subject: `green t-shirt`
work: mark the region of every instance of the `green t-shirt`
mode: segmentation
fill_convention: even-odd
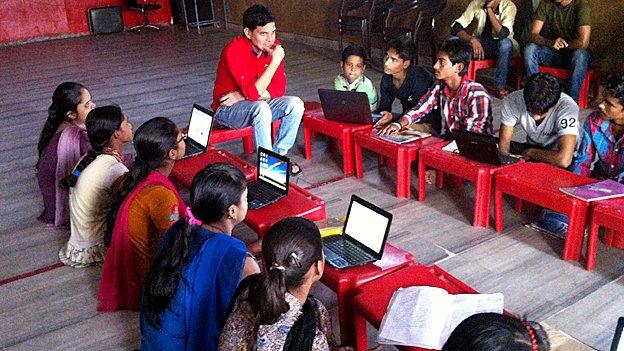
[[[588,25],[590,25],[590,7],[587,0],[573,0],[569,5],[562,7],[549,0],[542,0],[536,10],[534,19],[545,22],[539,35],[547,39],[553,40],[558,38],[562,38],[568,42],[572,41],[578,37],[578,27]]]

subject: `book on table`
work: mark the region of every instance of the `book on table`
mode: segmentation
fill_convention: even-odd
[[[431,136],[431,134],[429,133],[417,131],[415,130],[407,129],[399,132],[395,134],[385,135],[378,135],[381,139],[395,143],[402,144]],[[372,131],[376,136],[378,131],[374,129]]]
[[[463,294],[453,295],[441,288],[426,286],[414,286],[396,290],[390,301],[385,315],[382,321],[379,334],[378,343],[385,344],[412,346],[440,350],[456,326],[465,319],[475,314],[488,312],[503,313],[503,293],[489,294]]]
[[[624,184],[608,179],[598,182],[575,187],[566,187],[560,188],[560,191],[571,196],[575,197],[587,202],[602,200],[624,196]]]

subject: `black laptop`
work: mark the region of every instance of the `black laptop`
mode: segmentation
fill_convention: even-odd
[[[327,262],[331,265],[337,268],[347,268],[362,265],[376,261],[382,258],[392,219],[392,214],[370,203],[355,195],[352,195],[342,235],[336,235],[323,238],[324,252]]]
[[[372,114],[370,108],[368,97],[366,93],[353,91],[341,91],[330,89],[318,89],[319,97],[325,118],[330,120],[358,124],[371,124],[380,118],[380,114]]]
[[[194,104],[191,113],[187,135],[185,142],[186,144],[186,150],[183,158],[185,158],[201,154],[205,152],[208,145],[213,122],[213,112],[199,105]]]
[[[498,139],[493,136],[474,132],[459,130],[455,130],[451,133],[456,142],[459,153],[463,156],[478,162],[496,165],[506,165],[521,161],[521,156],[500,153],[498,149]]]
[[[258,150],[257,173],[257,179],[248,183],[248,206],[252,209],[258,209],[273,203],[286,196],[288,191],[290,168],[290,162],[288,158],[263,148],[259,146]]]
[[[610,351],[624,351],[624,342],[621,342],[622,334],[624,327],[624,317],[619,317],[618,322],[615,332],[613,340],[611,346]]]

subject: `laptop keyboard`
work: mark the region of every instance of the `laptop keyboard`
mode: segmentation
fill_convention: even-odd
[[[191,143],[187,143],[186,146],[185,152],[185,156],[196,154],[202,152],[202,149],[201,149],[193,144]]]
[[[276,201],[282,197],[282,193],[281,193],[262,183],[258,181],[248,183],[248,191],[249,205],[252,209],[256,209]]]
[[[356,246],[345,240],[339,236],[334,237],[330,237],[324,241],[324,246],[331,251],[337,254],[338,257],[337,260],[343,260],[350,265],[356,265],[360,264],[364,262],[370,261],[371,257],[366,253]]]

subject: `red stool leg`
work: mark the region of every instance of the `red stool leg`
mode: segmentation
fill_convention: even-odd
[[[418,201],[424,201],[426,197],[426,167],[424,161],[423,163],[422,157],[419,157],[418,166]]]
[[[356,351],[362,350],[367,350],[368,348],[367,332],[366,325],[366,321],[357,311],[354,315],[353,323],[355,336],[355,344],[354,346]]]
[[[409,193],[406,193],[406,188],[410,182],[409,161],[407,154],[404,148],[399,148],[397,152],[396,163],[396,197],[401,198],[409,198]]]
[[[252,135],[248,135],[243,137],[243,148],[245,153],[250,154],[254,153],[255,149],[254,148],[254,142],[253,137]]]
[[[363,176],[363,170],[362,151],[361,146],[356,142],[354,142],[354,149],[353,147],[354,152],[355,172],[356,178],[362,178]]]
[[[474,211],[473,222],[473,226],[487,228],[489,225],[490,197],[491,189],[491,176],[489,171],[480,171],[477,177],[475,189]]]
[[[582,205],[577,202],[572,205],[572,210],[569,216],[568,230],[566,235],[562,257],[563,260],[580,260],[586,216],[586,205]]]
[[[593,271],[595,264],[596,255],[597,247],[597,242],[599,230],[599,226],[596,221],[592,218],[590,225],[586,255],[586,269],[589,271]]]
[[[342,136],[343,165],[343,172],[345,175],[349,175],[353,174],[353,139],[352,132],[348,131],[343,131]]]
[[[337,301],[338,307],[340,328],[341,344],[346,345],[350,345],[353,340],[353,332],[352,325],[354,317],[351,302],[347,296],[349,292],[349,288],[344,284],[338,284],[337,295]]]
[[[590,83],[591,75],[590,73],[587,73],[584,78],[579,92],[579,97],[578,104],[581,109],[587,108],[588,104],[589,87]]]
[[[304,150],[305,158],[309,160],[312,156],[311,143],[312,133],[309,129],[304,126]]]
[[[495,188],[495,230],[500,233],[503,229],[503,223],[502,202],[502,192],[499,190]]]

